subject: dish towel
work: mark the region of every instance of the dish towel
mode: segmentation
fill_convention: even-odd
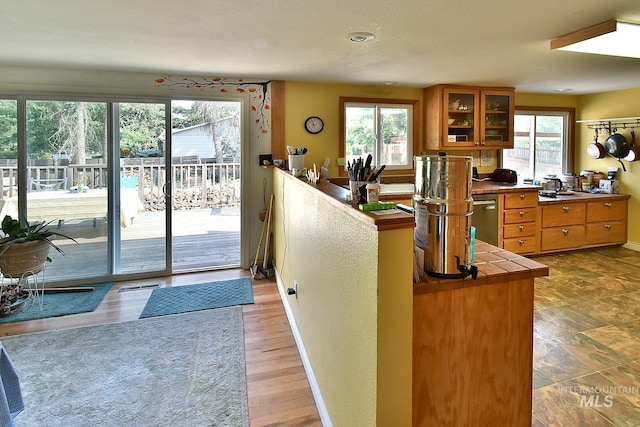
[[[22,394],[17,373],[5,349],[0,342],[0,426],[5,427],[14,426],[14,417],[24,410],[24,406]]]

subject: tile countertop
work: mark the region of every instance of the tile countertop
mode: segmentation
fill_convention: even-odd
[[[549,275],[549,268],[545,265],[521,255],[515,254],[481,241],[476,240],[473,264],[478,267],[478,276],[473,280],[470,275],[463,279],[441,279],[424,276],[423,281],[414,284],[414,294],[437,292],[461,288],[502,283],[509,281],[526,279],[545,276]]]

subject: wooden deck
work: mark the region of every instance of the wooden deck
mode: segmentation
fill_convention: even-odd
[[[236,207],[225,208],[201,209],[178,211],[173,212],[174,233],[173,244],[173,270],[180,271],[236,267],[240,266],[240,209]],[[101,275],[107,275],[107,226],[104,218],[99,218],[96,222],[92,219],[65,221],[57,231],[72,236],[78,240],[79,244],[64,240],[55,241],[65,252],[64,257],[54,251],[49,252],[53,262],[47,264],[47,282],[61,277],[74,278]],[[122,244],[121,270],[122,274],[137,273],[150,270],[159,270],[164,269],[166,240],[164,236],[165,226],[164,211],[145,211],[138,214],[130,226],[121,228]]]

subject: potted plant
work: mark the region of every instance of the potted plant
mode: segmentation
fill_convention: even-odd
[[[1,225],[2,236],[0,240],[0,272],[4,278],[18,279],[18,283],[4,286],[0,295],[0,315],[8,315],[15,311],[14,307],[18,301],[27,297],[29,292],[22,288],[21,280],[26,277],[40,273],[44,268],[45,262],[51,261],[48,255],[50,248],[54,248],[60,253],[64,255],[64,251],[49,238],[56,236],[72,240],[77,243],[72,237],[53,231],[48,226],[54,221],[29,223],[25,218],[24,224],[8,215],[3,218]]]

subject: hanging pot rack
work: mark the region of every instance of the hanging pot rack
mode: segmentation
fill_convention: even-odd
[[[636,128],[640,129],[640,117],[629,117],[625,118],[613,118],[590,120],[584,120],[576,121],[576,123],[585,123],[589,129],[596,130],[600,132],[605,131],[612,134],[621,129],[631,129],[635,130]]]

